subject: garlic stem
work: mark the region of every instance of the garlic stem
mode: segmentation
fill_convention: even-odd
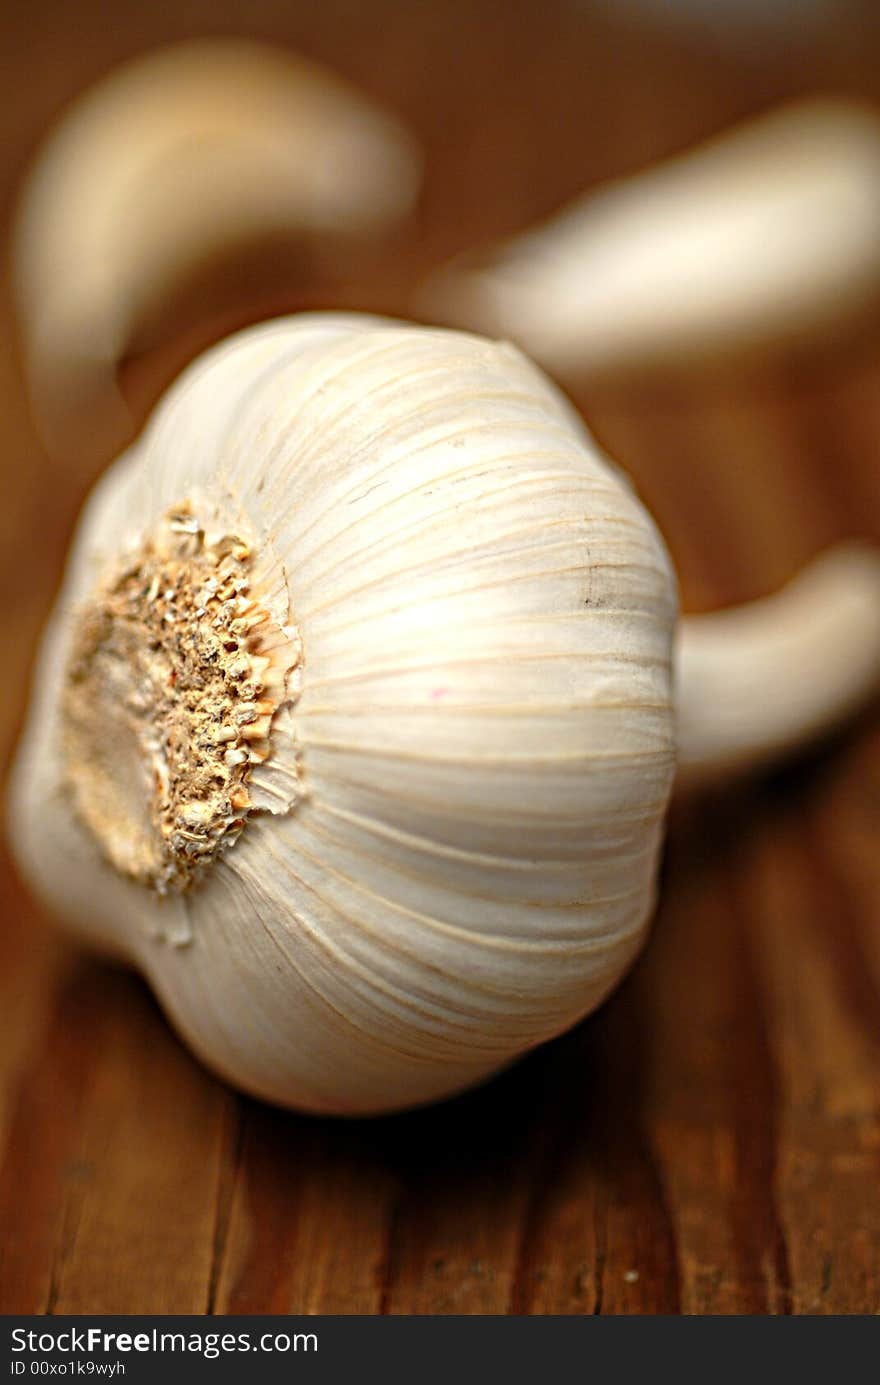
[[[501,245],[480,260],[465,257],[432,277],[423,289],[418,309],[434,320],[511,338],[549,370],[561,375],[605,375],[757,351],[819,335],[862,314],[880,290],[880,121],[873,110],[856,102],[809,100],[782,108],[642,174],[603,186],[574,201],[545,223]]]
[[[161,338],[169,317],[223,311],[249,288],[248,276],[301,271],[304,244],[332,254],[388,230],[412,208],[419,181],[419,160],[414,143],[403,127],[331,73],[278,47],[236,39],[195,40],[158,50],[124,65],[79,97],[50,135],[28,179],[20,204],[14,242],[15,285],[36,421],[49,451],[60,456],[110,454],[129,439],[135,426],[116,383],[116,368],[126,355]]]
[[[780,592],[736,608],[682,618],[677,635],[677,722],[679,781],[686,784],[709,779],[715,775],[758,767],[794,750],[854,712],[880,687],[880,552],[853,544],[842,544],[822,554]]]

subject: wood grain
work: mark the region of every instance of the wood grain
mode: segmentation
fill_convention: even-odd
[[[75,953],[27,897],[5,855],[0,866],[0,1309],[9,1312],[573,1313],[878,1313],[880,1305],[880,721],[870,714],[803,765],[674,810],[659,911],[649,948],[602,1012],[483,1089],[435,1109],[371,1122],[318,1121],[239,1099],[204,1072],[177,1042],[139,980]],[[880,10],[854,1],[780,41],[725,43],[722,35],[634,21],[635,8],[548,0],[308,5],[252,0],[247,28],[326,60],[409,119],[425,144],[429,173],[420,217],[390,253],[369,265],[281,285],[265,312],[319,303],[404,312],[416,277],[446,254],[525,224],[593,180],[631,170],[793,92],[831,87],[880,98]],[[671,543],[688,607],[703,609],[770,590],[831,539],[854,532],[880,541],[880,332],[757,370],[656,379],[615,391],[573,386],[573,394],[602,443],[633,475]],[[243,28],[232,0],[181,0],[174,8],[40,1],[8,15],[0,75],[17,96],[0,115],[0,199],[8,222],[16,184],[38,137],[66,99],[113,63],[164,39]],[[24,706],[27,668],[88,476],[58,473],[41,453],[28,420],[6,281],[1,283],[0,384],[2,415],[0,750],[7,758]],[[128,368],[128,392],[143,410],[177,363],[225,324],[189,322],[175,343]]]

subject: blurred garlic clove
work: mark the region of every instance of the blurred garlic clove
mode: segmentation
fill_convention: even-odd
[[[424,284],[417,308],[433,320],[509,337],[556,374],[603,376],[757,352],[817,338],[866,314],[880,295],[880,117],[866,105],[831,99],[805,101],[779,109],[640,175],[603,186],[569,205],[543,225],[503,243],[475,263],[466,256],[437,273]]]
[[[14,236],[15,289],[37,422],[49,450],[61,456],[116,451],[135,431],[115,376],[123,357],[161,337],[169,317],[217,310],[238,293],[242,265],[270,250],[266,263],[277,273],[277,255],[302,256],[304,245],[336,255],[388,233],[413,209],[422,166],[415,142],[399,123],[331,72],[281,48],[242,39],[220,38],[185,42],[144,55],[111,72],[75,101],[46,140],[23,190]]]
[[[592,1010],[619,981],[641,946],[652,908],[667,803],[675,768],[673,653],[677,606],[674,572],[653,522],[620,472],[604,458],[563,396],[515,348],[456,333],[333,314],[281,320],[243,333],[200,359],[171,390],[138,443],[103,476],[85,512],[39,663],[27,730],[14,768],[8,821],[20,865],[35,888],[80,936],[127,959],[148,977],[175,1025],[205,1062],[237,1085],[270,1100],[315,1111],[364,1114],[426,1103],[477,1083]],[[725,686],[688,687],[694,664],[684,658],[678,732],[693,770],[700,758],[699,727],[710,722]],[[770,750],[763,709],[737,694],[737,717],[759,727],[761,755]],[[840,695],[825,701],[829,715],[853,703]]]
[[[880,690],[880,553],[866,546],[842,544],[819,556],[780,592],[742,606],[681,619],[677,640],[678,783],[691,784],[734,772],[754,769],[802,747],[828,728],[857,711]]]

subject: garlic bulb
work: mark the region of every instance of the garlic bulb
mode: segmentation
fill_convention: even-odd
[[[756,351],[820,336],[864,314],[880,295],[880,119],[868,106],[828,99],[800,102],[773,112],[647,172],[609,184],[574,201],[541,226],[509,240],[476,262],[466,257],[432,276],[421,290],[418,309],[432,320],[509,337],[555,374],[603,376]]]
[[[149,344],[181,302],[192,315],[194,293],[199,314],[218,309],[238,292],[242,268],[271,246],[273,274],[278,274],[279,254],[302,257],[303,247],[335,258],[352,245],[385,234],[412,210],[420,181],[420,159],[414,140],[397,122],[328,70],[278,47],[239,38],[192,40],[151,52],[114,70],[76,100],[44,144],[23,191],[14,237],[14,279],[37,423],[49,450],[62,456],[116,452],[135,429],[116,384],[116,368],[126,353]]]
[[[309,315],[253,328],[207,354],[169,392],[142,439],[102,478],[87,508],[40,661],[33,704],[13,777],[10,821],[20,864],[37,891],[85,938],[128,959],[147,975],[175,1025],[209,1066],[258,1096],[315,1111],[361,1114],[421,1104],[474,1084],[592,1010],[618,981],[640,947],[652,906],[663,822],[676,761],[672,669],[676,584],[662,540],[625,479],[599,452],[564,398],[515,348],[456,333],[338,315]],[[880,675],[878,640],[873,669],[859,669],[860,693]],[[841,707],[853,705],[853,688],[836,690]],[[864,576],[880,591],[880,563]]]

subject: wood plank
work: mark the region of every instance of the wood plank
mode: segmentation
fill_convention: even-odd
[[[853,990],[861,990],[850,949],[835,944],[833,936],[840,925],[840,909],[829,896],[794,815],[779,814],[745,855],[736,886],[765,997],[778,1086],[777,1200],[791,1267],[793,1311],[800,1313],[876,1313],[880,1307],[880,1205],[877,1195],[880,1140],[880,1009],[875,1000],[869,1013],[851,1003]]]
[[[865,985],[880,993],[880,796],[880,728],[875,719],[867,722],[860,740],[840,747],[840,754],[828,771],[826,792],[809,817],[808,840],[813,857],[824,874],[826,891],[835,893],[834,915],[849,922],[849,930],[855,933]],[[871,1003],[863,999],[861,1005]]]
[[[526,1064],[485,1087],[445,1105],[389,1122],[383,1145],[401,1184],[392,1221],[384,1308],[391,1313],[467,1313],[500,1314],[508,1312],[516,1271],[521,1220],[525,1212],[536,1112],[541,1108],[540,1069]]]
[[[775,1095],[763,1013],[738,919],[729,899],[729,858],[743,824],[736,813],[703,807],[700,825],[687,837],[687,855],[669,875],[667,903],[657,920],[654,943],[637,980],[645,999],[645,1027],[651,1038],[646,1063],[645,1133],[655,1158],[677,1240],[681,1311],[689,1314],[788,1312],[789,1274],[774,1203]]]
[[[21,1077],[0,1178],[0,1223],[4,1228],[2,1301],[28,1312],[204,1312],[208,1297],[219,1169],[225,1150],[231,1097],[184,1053],[138,981],[93,963],[70,962],[54,999],[53,1020]]]
[[[644,1125],[643,1076],[647,1042],[637,985],[633,977],[602,1012],[556,1043],[545,1055],[557,1087],[552,1107],[542,1119],[542,1127],[552,1121],[553,1138],[533,1175],[532,1203],[523,1241],[517,1311],[536,1313],[587,1313],[678,1312],[680,1304],[675,1227]]]
[[[880,728],[870,716],[797,771],[675,808],[660,911],[645,956],[603,1011],[479,1091],[432,1110],[371,1122],[313,1121],[234,1096],[192,1061],[137,980],[82,957],[51,931],[0,852],[0,1309],[7,1312],[778,1313],[880,1311],[878,1060],[880,1056]],[[479,0],[424,6],[330,0],[318,8],[252,0],[248,26],[326,61],[411,120],[426,148],[429,176],[419,217],[385,256],[321,267],[260,301],[260,313],[332,304],[406,314],[414,282],[441,257],[528,224],[586,185],[633,170],[783,96],[811,86],[880,94],[876,6],[856,6],[847,27],[821,20],[794,45],[770,41],[756,54],[663,23],[552,0],[515,7]],[[574,382],[573,391],[600,441],[634,476],[675,555],[686,607],[697,610],[771,589],[835,535],[880,535],[880,343],[876,333],[765,369],[681,374],[612,390]],[[17,181],[37,139],[66,99],[123,56],[180,36],[242,27],[228,0],[191,0],[173,10],[42,0],[10,13],[0,67],[17,101],[0,115],[0,199],[8,217]],[[60,472],[42,455],[28,419],[5,276],[0,279],[0,392],[3,414],[0,586],[7,597],[0,635],[0,758],[5,764],[24,706],[26,673],[86,476]],[[167,377],[171,359],[160,351],[130,364],[125,382],[140,409]],[[178,359],[221,326],[192,323],[170,348]]]
[[[223,1245],[218,1293],[214,1311],[227,1313],[300,1313],[373,1314],[381,1310],[394,1181],[385,1161],[378,1156],[369,1124],[324,1121],[274,1112],[255,1104],[243,1102],[240,1111],[241,1128],[227,1231]]]
[[[87,979],[78,987],[75,979],[82,976],[80,964],[68,957],[52,981],[46,980],[44,1004],[48,1017],[37,1041],[29,1045],[28,1061],[18,1065],[14,1094],[9,1100],[4,1156],[0,1172],[0,1296],[3,1312],[38,1313],[46,1311],[52,1300],[56,1254],[62,1231],[67,1194],[80,1177],[79,1149],[90,1053],[81,1036],[90,1023],[98,1023],[92,1011],[101,994]]]
[[[65,1206],[65,1228],[55,1269],[53,1312],[182,1313],[205,1311],[212,1267],[213,1235],[220,1169],[226,1152],[232,1098],[184,1053],[138,982],[115,973],[106,978],[108,993],[101,997],[103,1041],[92,1068],[88,1108],[84,1113],[76,1183]]]

